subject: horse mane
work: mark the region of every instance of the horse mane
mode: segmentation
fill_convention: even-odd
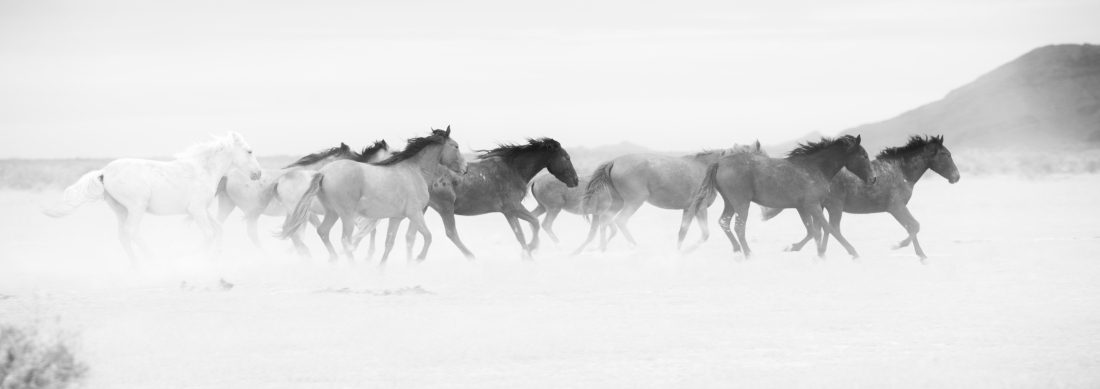
[[[356,159],[361,158],[361,155],[357,153],[344,143],[341,143],[340,146],[323,150],[310,154],[285,167],[287,168],[310,165],[332,156],[343,157],[350,159]]]
[[[444,144],[449,137],[449,133],[442,130],[434,129],[430,135],[423,137],[413,137],[408,140],[405,149],[392,155],[385,160],[373,163],[373,165],[382,166],[386,166],[395,164],[413,157],[426,147],[433,144]]]
[[[847,147],[849,147],[856,143],[856,138],[850,135],[846,135],[841,137],[833,139],[834,138],[821,137],[820,141],[815,142],[811,141],[807,141],[806,143],[798,143],[798,147],[792,150],[788,154],[788,158],[793,157],[807,156],[812,155],[838,144]]]
[[[231,135],[223,136],[218,136],[214,135],[214,140],[206,142],[192,144],[182,151],[175,154],[174,157],[178,159],[183,159],[195,157],[228,150],[233,145],[233,139]]]
[[[527,144],[498,143],[498,147],[489,151],[481,150],[477,151],[484,153],[476,157],[479,159],[485,159],[493,157],[500,157],[506,160],[511,159],[529,152],[544,150],[556,150],[561,148],[560,143],[553,139],[544,137],[535,139],[527,138]]]
[[[877,155],[875,159],[897,159],[922,150],[926,146],[932,144],[942,144],[943,140],[943,136],[928,136],[912,135],[904,146],[886,148]]]
[[[378,140],[380,141],[375,141],[372,145],[365,148],[355,157],[351,159],[363,163],[369,162],[377,153],[388,149],[388,145],[385,140]]]
[[[700,152],[696,153],[693,157],[699,157],[717,153],[719,157],[724,157],[731,154],[744,152],[745,153],[764,153],[758,142],[757,143],[744,145],[736,144],[732,147],[724,149],[704,149]]]

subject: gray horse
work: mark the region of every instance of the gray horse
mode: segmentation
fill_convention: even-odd
[[[309,185],[311,178],[306,172],[313,172],[334,161],[346,159],[362,162],[374,162],[389,157],[388,147],[385,141],[379,141],[358,153],[342,142],[339,146],[319,151],[308,155],[281,169],[263,169],[260,180],[250,180],[247,173],[237,169],[231,170],[221,179],[216,193],[219,205],[217,221],[222,224],[235,208],[241,208],[245,217],[248,235],[254,244],[261,252],[265,251],[258,237],[257,223],[260,216],[284,216]],[[294,196],[295,200],[288,208],[284,202],[271,200],[278,197],[272,189],[282,183],[282,196]],[[299,236],[294,236],[294,243],[300,254],[305,249]],[[316,226],[319,222],[316,217],[311,217],[310,221]]]
[[[596,209],[597,195],[604,191],[610,192],[612,201],[609,208],[605,211],[594,214],[588,238],[573,254],[579,253],[593,240],[602,220],[614,217],[614,222],[631,245],[636,243],[627,225],[631,216],[646,202],[663,209],[682,210],[683,214],[677,241],[677,250],[681,249],[694,215],[702,232],[700,240],[688,248],[687,252],[692,251],[708,239],[709,230],[705,208],[696,213],[691,210],[691,203],[695,190],[703,181],[707,168],[725,156],[744,153],[762,156],[767,156],[757,140],[753,145],[736,145],[730,149],[705,151],[695,154],[676,157],[653,154],[629,154],[618,157],[598,167],[591,176],[582,205],[584,209]],[[599,249],[606,249],[605,242]]]
[[[570,188],[551,174],[544,174],[536,176],[531,182],[530,187],[531,193],[538,205],[531,213],[536,217],[546,214],[541,224],[554,243],[560,243],[552,228],[554,222],[561,211],[565,211],[577,215],[591,215],[593,211],[586,212],[582,210],[583,197],[590,178],[586,176],[579,179],[578,186]],[[602,245],[616,235],[617,229],[614,224],[605,220],[600,232]],[[610,207],[611,199],[610,193],[603,191],[594,206],[596,210],[605,210]],[[607,236],[607,231],[610,227],[611,233]]]
[[[330,255],[330,260],[336,260],[337,254],[330,241],[329,233],[338,219],[343,221],[342,244],[349,261],[353,259],[354,247],[352,237],[358,217],[373,219],[389,218],[390,222],[382,262],[384,264],[392,248],[401,219],[410,218],[411,227],[425,237],[425,244],[417,259],[422,261],[426,257],[432,238],[424,221],[424,211],[429,201],[429,184],[438,179],[447,170],[465,174],[467,165],[459,150],[458,144],[450,137],[450,127],[446,131],[434,130],[430,136],[410,138],[405,149],[380,162],[362,163],[344,160],[331,163],[318,171],[305,194],[285,221],[280,235],[284,240],[296,233],[304,224],[311,213],[310,206],[315,195],[319,199],[325,211],[325,216],[317,230]]]
[[[832,178],[830,194],[824,203],[824,208],[828,211],[830,224],[834,230],[839,231],[843,213],[864,214],[888,212],[908,231],[908,237],[893,247],[899,249],[907,246],[912,242],[916,253],[923,263],[926,257],[916,237],[921,225],[906,208],[917,182],[929,168],[953,184],[959,181],[960,175],[948,149],[943,145],[943,137],[929,137],[911,136],[906,146],[883,149],[871,164],[878,179],[877,185],[863,185],[855,175],[847,171],[842,171]],[[783,208],[762,208],[764,220],[768,220],[779,214]],[[788,247],[788,251],[799,251],[813,236],[808,233],[803,240]],[[810,223],[809,215],[800,210],[799,214],[804,224]],[[822,245],[828,244],[828,235],[824,235]]]
[[[825,248],[820,239],[820,229],[824,228],[827,233],[833,234],[855,259],[859,255],[841,234],[824,221],[821,205],[829,194],[831,180],[841,169],[846,168],[854,173],[868,185],[877,181],[866,152],[860,144],[862,138],[849,136],[834,139],[823,138],[818,142],[808,142],[791,151],[786,158],[771,158],[764,156],[745,154],[737,154],[722,158],[707,169],[706,177],[692,201],[692,210],[705,211],[705,204],[712,202],[716,192],[721,194],[725,205],[719,223],[731,242],[735,253],[743,249],[746,259],[751,253],[745,237],[745,231],[748,209],[751,201],[772,208],[798,208],[812,217],[812,223],[807,224],[807,231],[813,234],[818,244],[818,255],[823,257]],[[730,221],[736,213],[737,219],[735,228],[737,237],[730,230]]]

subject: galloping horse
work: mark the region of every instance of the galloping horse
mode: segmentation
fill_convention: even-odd
[[[613,202],[607,211],[593,213],[591,227],[587,239],[573,254],[580,253],[594,238],[602,219],[615,215],[615,222],[630,245],[637,245],[627,226],[630,217],[646,202],[663,209],[682,210],[683,214],[677,241],[677,250],[681,249],[694,215],[702,232],[700,240],[688,248],[687,252],[693,251],[710,237],[705,209],[695,213],[691,208],[692,195],[704,178],[707,167],[725,156],[744,153],[766,156],[758,141],[751,145],[735,145],[731,149],[713,150],[677,157],[652,154],[629,154],[618,157],[600,166],[592,173],[582,204],[583,209],[599,209],[593,202],[602,191],[609,191]],[[606,249],[606,242],[601,242],[600,251]]]
[[[467,165],[460,152],[457,144],[450,136],[450,127],[446,131],[433,130],[431,136],[410,138],[405,149],[380,162],[362,163],[346,160],[333,162],[322,168],[314,175],[309,187],[283,225],[280,237],[285,239],[293,235],[308,219],[313,198],[319,199],[326,214],[317,230],[330,255],[330,261],[338,257],[329,239],[329,233],[338,219],[343,221],[341,241],[348,259],[353,260],[353,244],[352,237],[357,217],[373,219],[389,218],[390,222],[382,264],[386,261],[392,247],[401,218],[409,218],[413,229],[425,236],[425,244],[418,258],[421,262],[426,256],[432,238],[424,222],[424,213],[429,201],[429,184],[433,182],[447,169],[456,172],[466,172]]]
[[[545,213],[546,217],[542,221],[542,227],[548,234],[555,244],[560,242],[552,229],[553,223],[562,210],[570,213],[579,215],[592,214],[593,210],[584,211],[582,205],[585,190],[591,177],[581,177],[577,186],[571,188],[552,175],[548,174],[542,174],[535,177],[529,185],[532,196],[539,205],[530,213],[537,218]],[[605,221],[601,230],[601,243],[614,237],[617,232],[617,227],[612,223]],[[604,210],[610,207],[611,198],[610,193],[603,192],[595,205],[595,210]],[[606,236],[606,231],[610,227],[610,236]]]
[[[818,142],[808,142],[791,151],[786,158],[770,158],[765,156],[746,154],[738,154],[727,156],[708,168],[706,177],[692,201],[692,210],[705,211],[705,203],[712,200],[716,192],[721,193],[725,204],[719,223],[730,240],[736,253],[743,249],[746,259],[751,253],[745,237],[745,227],[750,201],[771,208],[798,208],[812,217],[812,222],[806,226],[818,244],[818,255],[823,257],[825,248],[820,239],[820,227],[835,236],[854,258],[858,258],[858,254],[841,234],[826,223],[823,217],[821,204],[829,194],[829,182],[843,168],[850,170],[867,184],[872,184],[877,180],[865,150],[860,144],[861,138],[849,136],[834,139],[823,138]],[[735,213],[737,217],[735,228],[737,233],[736,239],[730,229],[730,222]]]
[[[525,256],[530,257],[531,251],[538,247],[539,239],[538,219],[521,204],[526,195],[528,183],[540,171],[545,168],[557,179],[571,187],[578,186],[578,178],[568,153],[555,140],[548,138],[528,139],[528,143],[523,145],[503,144],[478,156],[479,161],[469,164],[469,172],[464,175],[445,173],[430,185],[430,206],[440,214],[446,228],[447,236],[469,260],[475,256],[467,249],[458,236],[454,215],[473,216],[496,212],[503,214],[519,242]],[[517,219],[522,219],[532,225],[532,242],[527,243]],[[406,238],[411,252],[412,243],[415,239],[415,232],[411,228]]]
[[[132,262],[136,263],[137,259],[131,243],[135,243],[150,258],[152,253],[141,237],[138,228],[144,214],[165,215],[188,214],[205,234],[204,246],[208,249],[221,232],[220,224],[211,218],[207,210],[214,197],[221,178],[233,167],[245,171],[251,180],[259,180],[262,172],[251,148],[237,132],[231,132],[226,136],[207,143],[196,144],[176,155],[176,160],[167,162],[126,158],[113,161],[100,170],[90,172],[66,189],[63,200],[59,205],[42,211],[48,216],[61,217],[72,213],[78,207],[87,202],[104,199],[115,213],[119,223],[118,237]]]
[[[354,152],[341,142],[340,148],[326,150],[303,157],[299,161],[287,166],[287,170],[265,189],[261,197],[268,199],[274,199],[273,205],[285,210],[292,210],[297,205],[315,177],[317,170],[337,160],[345,160],[363,163],[378,162],[391,156],[387,143],[383,140],[376,142],[359,153]],[[309,251],[302,241],[302,236],[305,230],[303,227],[298,233],[290,236],[296,251],[300,256],[309,257]],[[316,215],[323,214],[324,210],[319,201],[315,199],[311,204],[311,214],[309,218],[309,222],[317,226],[321,223]],[[374,244],[374,235],[372,231],[371,238],[372,249]]]
[[[875,185],[862,185],[853,173],[841,170],[832,180],[830,193],[824,203],[824,208],[828,211],[830,223],[834,231],[839,231],[843,213],[864,214],[888,212],[908,231],[908,237],[893,247],[899,249],[907,246],[912,242],[916,253],[923,263],[926,257],[916,237],[921,225],[908,210],[907,205],[913,194],[913,188],[926,171],[930,169],[947,179],[952,185],[960,180],[960,174],[948,150],[943,144],[943,137],[928,137],[912,136],[905,146],[888,148],[879,153],[871,165],[878,180]],[[779,214],[783,208],[762,208],[764,220],[768,220]],[[792,244],[787,250],[798,251],[813,237],[808,233],[802,241]],[[799,214],[805,224],[810,222],[810,216],[799,210]],[[828,244],[828,235],[824,235],[822,245]]]
[[[311,178],[299,173],[306,171],[314,171],[335,160],[348,159],[363,162],[372,162],[388,157],[388,147],[384,141],[380,141],[358,153],[345,144],[308,155],[281,169],[262,169],[263,173],[260,180],[253,181],[248,180],[247,173],[238,169],[231,169],[221,181],[217,193],[219,207],[217,221],[222,224],[236,207],[240,207],[245,214],[248,236],[260,251],[265,251],[258,237],[257,223],[260,215],[275,216],[285,216],[288,208],[280,202],[271,202],[273,195],[270,190],[276,183],[282,183],[284,188],[292,188],[299,189],[292,204],[296,204],[298,198],[308,185]],[[296,248],[302,244],[299,236],[293,238]],[[311,218],[315,225],[319,223],[315,216]],[[319,204],[314,208],[319,209]]]

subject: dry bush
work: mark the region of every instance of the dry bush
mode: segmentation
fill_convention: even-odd
[[[78,382],[87,373],[87,367],[76,359],[60,335],[48,335],[34,327],[22,327],[0,324],[0,389],[43,389],[66,388]]]

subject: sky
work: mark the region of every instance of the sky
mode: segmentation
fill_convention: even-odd
[[[1039,0],[799,1],[360,1],[196,0],[173,2],[78,0],[0,0],[0,158],[158,157],[231,130],[240,132],[259,155],[300,155],[344,142],[359,148],[380,137],[394,144],[449,124],[458,143],[474,150],[540,136],[554,137],[566,147],[591,147],[629,142],[657,150],[695,150],[760,140],[773,145],[814,131],[829,135],[859,125],[883,120],[928,103],[1035,48],[1056,43],[1100,43],[1100,1]]]

